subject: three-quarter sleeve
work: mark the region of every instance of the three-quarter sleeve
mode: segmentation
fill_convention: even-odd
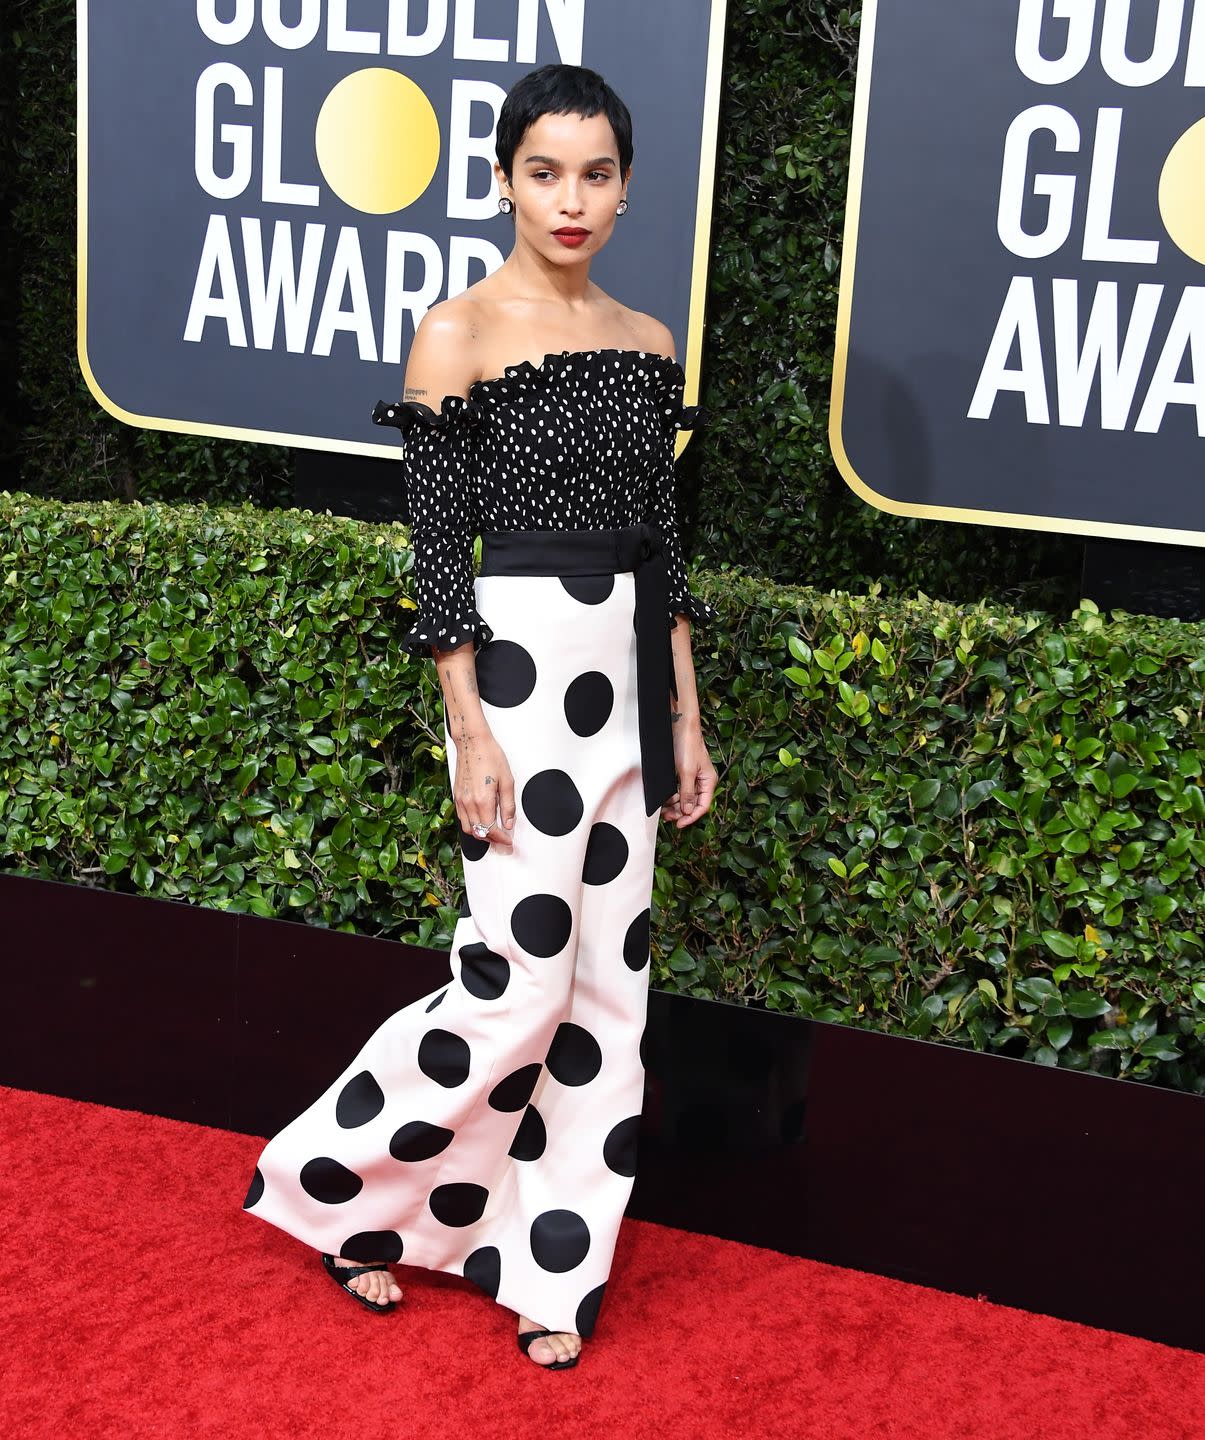
[[[492,638],[492,630],[475,607],[472,558],[476,522],[472,498],[473,432],[480,415],[476,403],[454,395],[444,397],[439,414],[420,401],[378,402],[372,413],[373,423],[398,427],[403,437],[403,475],[410,517],[410,534],[418,615],[398,643],[415,654],[429,655],[431,645],[448,651],[472,639],[475,651]]]
[[[666,559],[669,587],[669,628],[677,627],[677,614],[684,614],[694,623],[710,624],[717,620],[717,613],[709,603],[692,593],[688,584],[679,531],[676,496],[675,448],[678,430],[694,430],[700,419],[703,408],[682,404],[683,376],[680,367],[674,366],[656,398],[659,425],[656,452],[654,456],[650,501],[650,516],[661,532]]]

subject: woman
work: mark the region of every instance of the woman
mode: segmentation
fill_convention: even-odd
[[[647,1005],[651,884],[658,814],[682,830],[709,811],[717,778],[701,733],[688,623],[715,617],[687,588],[676,524],[672,470],[675,434],[693,420],[666,325],[617,303],[589,280],[590,263],[626,209],[633,146],[629,111],[597,73],[556,64],[529,73],[508,94],[497,125],[499,207],[515,219],[515,247],[498,271],[425,315],[409,354],[404,401],[377,404],[373,419],[402,429],[419,613],[402,644],[435,660],[444,700],[447,754],[464,860],[465,898],[453,938],[452,984],[389,1017],[325,1094],[265,1147],[245,1206],[319,1249],[335,1281],[373,1311],[388,1312],[403,1297],[387,1266],[396,1261],[464,1275],[518,1313],[519,1347],[536,1363],[556,1370],[576,1365],[582,1339],[593,1332],[632,1180],[644,1084],[640,1050]],[[472,575],[474,534],[482,533],[482,572]]]

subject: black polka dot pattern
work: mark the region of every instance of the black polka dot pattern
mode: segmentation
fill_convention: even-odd
[[[424,1035],[418,1050],[418,1065],[423,1074],[445,1087],[452,1088],[463,1084],[468,1077],[470,1066],[470,1052],[468,1044],[461,1037],[443,1029],[431,1029]]]
[[[402,1259],[404,1248],[402,1237],[394,1230],[360,1232],[349,1237],[339,1249],[340,1258],[362,1264],[368,1264],[382,1261],[396,1264]]]
[[[561,1273],[575,1269],[585,1258],[590,1248],[590,1233],[585,1221],[579,1214],[566,1209],[545,1211],[532,1222],[530,1237],[531,1251],[536,1263],[544,1270]]]
[[[560,582],[569,594],[583,604],[592,605],[600,604],[607,600],[614,589],[615,579],[614,574],[580,575],[562,577]]]
[[[606,1281],[590,1291],[582,1300],[577,1311],[575,1332],[587,1340],[593,1335],[606,1289]]]
[[[402,431],[404,487],[409,506],[418,617],[400,643],[420,656],[472,641],[480,659],[493,642],[493,630],[475,608],[471,542],[480,531],[604,529],[628,527],[650,518],[662,532],[670,584],[669,615],[686,614],[695,625],[714,622],[715,609],[689,591],[679,535],[674,470],[676,432],[696,428],[701,409],[683,404],[685,374],[677,362],[653,352],[606,348],[546,353],[539,366],[527,360],[506,368],[504,375],[472,383],[468,397],[444,396],[439,412],[418,401],[377,402],[372,422]],[[504,676],[502,665],[486,661],[491,704],[518,704],[516,678]],[[599,604],[614,577],[578,577],[565,587],[584,604]]]
[[[608,1168],[616,1174],[626,1177],[634,1177],[636,1172],[636,1156],[640,1117],[632,1116],[618,1123],[608,1134],[603,1146],[604,1161]]]
[[[606,675],[596,670],[579,674],[566,689],[564,707],[567,724],[576,735],[585,738],[598,733],[610,717],[614,704],[614,689]]]
[[[568,943],[572,928],[572,912],[567,902],[558,896],[550,894],[535,894],[520,900],[511,913],[511,930],[518,944],[531,955],[546,958],[558,954]]]
[[[483,702],[501,708],[513,708],[528,699],[534,690],[537,678],[535,663],[528,651],[516,642],[500,638],[483,647],[476,656],[476,672],[479,695]]]
[[[493,1109],[506,1113],[521,1110],[527,1105],[531,1098],[543,1067],[537,1062],[520,1068],[495,1085],[489,1096],[489,1104]]]
[[[479,999],[492,1000],[500,998],[506,991],[510,978],[510,963],[506,958],[493,952],[482,942],[473,942],[460,947],[459,952],[461,963],[461,981],[470,994]]]
[[[627,842],[618,828],[606,822],[597,822],[592,826],[588,840],[584,861],[582,877],[584,884],[603,885],[615,879],[622,871],[627,861],[629,851]]]
[[[463,1270],[464,1277],[477,1286],[492,1298],[496,1299],[501,1279],[501,1256],[497,1247],[488,1246],[475,1249],[465,1260]]]
[[[255,1170],[243,1203],[243,1209],[251,1209],[262,1197],[265,1190],[265,1179],[258,1165]]]
[[[467,861],[472,862],[480,859],[489,852],[490,844],[489,839],[478,837],[471,832],[459,827],[459,841],[463,857]]]
[[[384,1107],[385,1098],[380,1086],[371,1072],[365,1070],[356,1075],[346,1083],[339,1095],[336,1105],[336,1121],[339,1126],[346,1129],[355,1128],[368,1123],[376,1117]]]
[[[324,1156],[311,1159],[302,1167],[299,1178],[302,1189],[313,1199],[327,1205],[343,1204],[355,1198],[363,1187],[362,1178],[333,1158]]]
[[[571,1022],[561,1022],[555,1034],[546,1061],[549,1071],[562,1085],[575,1086],[587,1084],[598,1074],[602,1063],[602,1053],[598,1042],[587,1029]]]
[[[580,822],[585,811],[582,798],[572,778],[561,769],[545,769],[532,776],[521,789],[521,804],[524,815],[542,833],[553,836],[568,835]]]
[[[646,909],[633,920],[626,931],[623,944],[623,959],[628,968],[634,971],[642,969],[650,961],[650,933],[651,909]]]
[[[443,1152],[454,1139],[454,1130],[422,1121],[411,1121],[399,1128],[390,1139],[389,1150],[394,1159],[406,1163],[414,1163],[429,1159]]]
[[[488,1198],[488,1191],[483,1187],[473,1183],[457,1182],[437,1186],[430,1194],[428,1202],[431,1212],[442,1224],[452,1227],[462,1227],[473,1224],[483,1215]]]
[[[534,1105],[529,1104],[508,1153],[514,1159],[527,1162],[538,1160],[544,1153],[547,1143],[547,1130],[542,1118]]]

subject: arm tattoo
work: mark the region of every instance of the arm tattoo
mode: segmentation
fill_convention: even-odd
[[[682,717],[682,712],[672,711],[670,716],[672,724],[676,724]]]
[[[414,397],[427,395],[430,392],[426,389],[417,387],[408,386],[405,388],[404,399],[410,399]]]
[[[494,777],[487,774],[484,778],[484,783],[487,785],[492,785],[494,782]]]

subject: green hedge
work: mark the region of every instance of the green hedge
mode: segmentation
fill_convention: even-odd
[[[854,497],[834,470],[827,443],[828,401],[843,225],[859,9],[819,0],[730,0],[720,130],[702,398],[712,419],[684,456],[682,494],[689,550],[713,569],[729,564],[778,580],[861,590],[877,580],[892,592],[924,591],[956,600],[995,599],[1069,609],[1068,579],[1079,573],[1081,543],[1065,537],[909,520],[881,514]],[[280,505],[291,499],[291,452],[284,448],[128,429],[99,409],[81,379],[75,359],[75,5],[69,0],[16,0],[14,27],[17,135],[3,155],[14,183],[20,389],[16,433],[19,488],[62,499],[133,498]],[[638,134],[634,194],[640,195]]]
[[[1205,966],[1200,893],[1205,857],[1205,627],[1100,615],[1086,604],[1066,623],[979,607],[793,589],[705,572],[695,582],[721,613],[718,626],[695,637],[706,732],[722,780],[712,816],[682,833],[663,825],[655,879],[654,982],[664,987],[1205,1092]],[[405,530],[292,512],[125,505],[72,505],[0,495],[0,865],[30,873],[446,946],[456,919],[461,874],[434,670],[396,645],[410,600]]]

